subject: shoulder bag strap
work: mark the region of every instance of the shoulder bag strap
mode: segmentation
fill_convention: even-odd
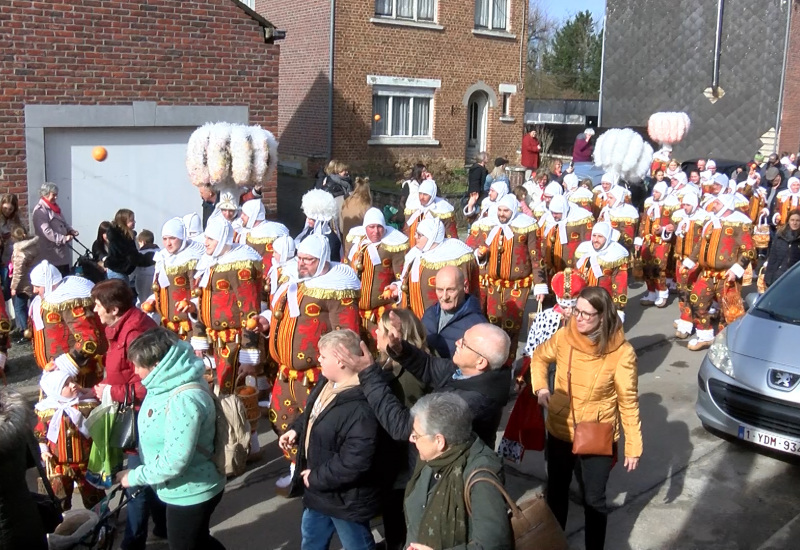
[[[41,455],[38,448],[38,443],[32,433],[28,435],[27,439],[29,451],[35,464],[44,487],[49,497],[52,501],[59,515],[63,512],[60,499],[55,494],[46,473],[45,467],[42,462]]]
[[[570,349],[568,363],[568,371],[567,375],[568,381],[568,390],[570,405],[571,412],[573,421],[573,431],[577,423],[575,417],[575,410],[573,404],[573,399],[571,383],[571,370],[573,351],[575,349],[570,346]]]
[[[471,495],[470,495],[472,487],[477,483],[483,481],[491,484],[499,491],[506,501],[507,505],[515,516],[521,512],[516,504],[499,481],[494,472],[488,468],[479,468],[472,471],[468,477],[465,485],[465,495],[464,493],[466,508],[469,516],[472,516]],[[486,472],[489,476],[484,476],[478,477],[477,474]]]

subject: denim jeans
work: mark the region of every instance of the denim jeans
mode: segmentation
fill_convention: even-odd
[[[27,329],[28,306],[29,296],[23,293],[17,293],[12,299],[15,315],[15,325],[21,332]]]
[[[348,521],[331,517],[307,508],[303,512],[301,523],[302,543],[301,550],[327,550],[335,530],[343,547],[347,550],[374,550],[375,542],[370,529],[368,521],[362,523]]]
[[[127,519],[124,536],[120,547],[124,550],[144,550],[146,545],[148,530],[148,521],[151,514],[153,515],[154,523],[163,529],[166,524],[166,507],[157,497],[153,489],[147,485],[143,491],[129,501],[126,507]],[[132,469],[142,465],[141,458],[138,454],[128,456],[127,469]],[[129,496],[136,492],[141,487],[132,487],[124,491]]]
[[[130,282],[130,278],[129,276],[122,273],[116,272],[112,270],[108,269],[107,270],[107,275],[108,279],[119,279],[123,280],[127,282]]]
[[[9,274],[8,264],[1,266],[0,267],[0,282],[2,283],[2,287],[3,297],[5,301],[11,300],[10,284],[11,280]]]

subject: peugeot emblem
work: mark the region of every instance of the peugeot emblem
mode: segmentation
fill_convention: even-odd
[[[800,375],[775,369],[770,369],[768,376],[769,385],[780,390],[790,390],[795,386],[800,379]]]

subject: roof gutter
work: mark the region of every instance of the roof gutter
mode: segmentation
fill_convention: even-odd
[[[787,17],[785,35],[784,51],[782,64],[781,77],[781,82],[779,90],[779,96],[777,106],[777,111],[775,129],[775,136],[773,152],[778,152],[784,96],[786,79],[786,72],[788,59],[792,6],[792,3],[786,3],[787,9]]]

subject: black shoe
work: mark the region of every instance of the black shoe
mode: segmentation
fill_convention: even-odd
[[[17,345],[23,346],[24,345],[29,345],[31,341],[23,337],[21,337],[14,340],[14,344]]]

